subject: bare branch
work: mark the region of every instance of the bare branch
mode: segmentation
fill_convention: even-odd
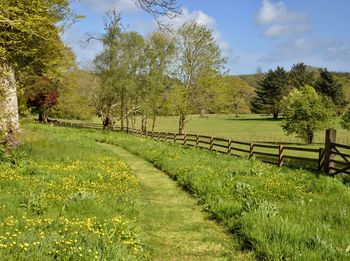
[[[169,25],[163,23],[160,19],[162,17],[166,17],[172,19],[176,18],[177,17],[182,13],[178,5],[177,4],[177,0],[135,0],[136,5],[151,15],[157,23],[158,27],[162,30],[167,29],[165,30],[169,30]]]

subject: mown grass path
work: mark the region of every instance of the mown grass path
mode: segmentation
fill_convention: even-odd
[[[241,252],[235,249],[236,245],[234,239],[219,226],[216,222],[209,220],[201,208],[192,197],[185,192],[163,172],[155,168],[152,164],[122,148],[111,145],[101,144],[103,146],[117,154],[117,157],[127,162],[135,172],[140,182],[141,192],[141,207],[142,211],[139,218],[144,230],[146,242],[149,247],[152,254],[151,259],[156,260],[244,260],[251,259],[251,256]]]

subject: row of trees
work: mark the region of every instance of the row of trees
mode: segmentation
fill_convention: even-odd
[[[223,106],[216,104],[221,94],[220,88],[229,88],[231,79],[222,75],[226,59],[222,57],[220,49],[214,39],[212,30],[194,22],[187,22],[172,34],[160,31],[152,33],[146,38],[135,32],[124,31],[120,23],[120,16],[113,12],[109,17],[109,21],[105,26],[105,32],[100,39],[105,49],[94,59],[96,73],[101,81],[97,94],[96,109],[98,114],[101,118],[105,128],[113,128],[116,119],[120,120],[121,127],[135,127],[135,115],[142,115],[141,129],[145,131],[147,127],[147,120],[151,119],[153,128],[155,124],[157,115],[164,114],[173,114],[179,116],[179,134],[184,132],[188,114],[195,112],[199,112],[203,115],[216,106],[223,110]],[[245,95],[243,88],[241,93],[231,93],[238,98]],[[240,101],[235,101],[237,108]]]
[[[19,122],[19,112],[18,100],[22,104],[24,98],[29,95],[28,103],[40,109],[41,117],[45,120],[47,108],[57,103],[58,93],[56,84],[64,73],[71,68],[73,60],[70,50],[63,43],[60,36],[66,24],[73,22],[81,17],[73,15],[70,9],[70,5],[73,0],[33,0],[29,1],[17,0],[1,0],[0,5],[0,135],[0,139],[2,143],[9,145],[17,143],[16,136],[20,129]],[[170,18],[180,14],[176,0],[135,0],[136,4],[142,9],[153,16],[161,28],[160,18],[166,16]],[[38,86],[39,91],[34,91],[34,86]]]

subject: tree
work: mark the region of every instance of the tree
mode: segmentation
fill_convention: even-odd
[[[213,31],[207,28],[203,25],[198,24],[194,22],[187,22],[177,31],[176,46],[176,72],[177,78],[181,81],[188,93],[188,103],[192,105],[192,108],[199,105],[195,103],[199,93],[195,90],[199,88],[199,83],[200,79],[207,76],[209,72],[219,73],[222,69],[227,60],[222,57],[220,49],[213,37]],[[184,133],[184,129],[186,121],[186,115],[192,111],[186,105],[187,111],[181,110],[179,117],[179,133]]]
[[[143,74],[141,78],[139,89],[138,96],[143,98],[139,99],[140,111],[142,115],[142,120],[141,129],[145,132],[147,129],[148,118],[151,117],[152,121],[152,132],[154,129],[157,115],[159,115],[165,106],[165,93],[169,83],[170,65],[172,64],[175,51],[174,40],[168,35],[159,31],[151,34],[146,40],[144,55]]]
[[[50,78],[60,69],[61,63],[61,59],[64,55],[66,49],[59,36],[62,28],[57,25],[72,16],[69,7],[70,0],[33,0],[29,1],[15,0],[1,0],[0,17],[0,94],[0,114],[4,116],[0,125],[0,129],[9,135],[13,135],[19,131],[19,122],[16,83],[23,72],[33,75],[46,76]]]
[[[237,118],[239,113],[250,113],[250,104],[251,100],[255,93],[253,88],[245,81],[238,76],[220,76],[216,82],[215,87],[213,93],[213,100],[211,104],[211,111],[217,113],[235,113]]]
[[[25,95],[27,99],[27,104],[31,107],[33,112],[37,112],[39,115],[39,121],[47,123],[48,114],[52,109],[53,107],[57,105],[59,93],[58,92],[58,86],[57,82],[54,82],[46,77],[38,76],[32,76],[28,77],[25,85]]]
[[[53,112],[57,116],[62,118],[81,119],[89,119],[93,117],[96,113],[95,104],[97,99],[96,95],[100,86],[100,82],[97,76],[91,71],[86,69],[75,68],[66,72],[62,75],[62,79],[58,86],[59,97],[58,98],[58,103]]]
[[[281,125],[284,131],[289,135],[294,133],[300,138],[304,139],[310,145],[312,142],[316,131],[322,130],[328,127],[334,115],[334,106],[329,100],[329,99],[318,95],[313,87],[306,85],[299,89],[295,89],[287,96],[283,100],[285,118]]]
[[[281,110],[281,105],[280,103],[284,96],[288,94],[289,90],[288,74],[283,67],[276,67],[278,68],[274,71],[270,69],[263,79],[259,82],[259,86],[256,90],[256,97],[252,101],[252,106],[254,111],[257,112],[269,113],[273,114],[273,118],[277,119],[279,114]]]
[[[347,103],[343,92],[342,87],[334,78],[330,72],[325,68],[323,68],[319,70],[320,75],[315,84],[315,88],[318,93],[331,99],[335,105],[341,108],[345,106]]]
[[[144,73],[143,63],[144,59],[145,42],[142,36],[135,32],[124,32],[120,24],[120,15],[113,11],[109,16],[109,20],[105,25],[105,32],[101,39],[104,47],[103,51],[97,55],[94,61],[96,72],[101,80],[101,84],[98,93],[97,111],[102,120],[105,129],[113,129],[115,118],[118,115],[121,123],[121,128],[125,127],[124,122],[129,127],[129,114],[137,109],[134,105],[138,107],[137,101],[140,99],[138,91],[140,84],[140,79]]]
[[[299,88],[304,86],[307,85],[313,86],[315,76],[314,73],[309,70],[307,66],[303,63],[298,63],[293,65],[291,70],[289,74],[290,83],[293,88]]]

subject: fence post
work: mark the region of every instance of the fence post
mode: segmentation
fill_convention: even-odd
[[[228,147],[227,154],[230,154],[232,149],[232,141],[230,138],[228,141]]]
[[[332,152],[332,143],[336,143],[336,130],[334,129],[327,129],[326,132],[325,141],[324,160],[324,170],[327,175],[331,175],[332,171],[331,168],[335,167],[334,166],[334,162],[331,161],[335,159],[335,156]]]
[[[281,144],[279,144],[279,153],[278,166],[281,167],[283,166],[284,152],[284,146]]]
[[[198,147],[199,143],[199,135],[197,133],[196,138],[196,147]]]
[[[249,157],[249,159],[253,157],[254,153],[254,143],[250,142]]]
[[[213,143],[214,139],[213,136],[211,136],[210,141],[210,146],[209,150],[211,151],[213,148]]]
[[[187,139],[187,135],[185,132],[183,139],[183,145],[186,145]]]

